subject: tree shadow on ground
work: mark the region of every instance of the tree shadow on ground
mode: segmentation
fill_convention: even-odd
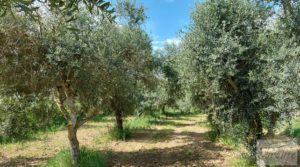
[[[180,117],[185,117],[194,116],[200,114],[199,112],[183,112],[181,111],[177,112],[166,112],[162,114],[168,117],[177,117],[175,118]]]
[[[171,120],[165,120],[161,121],[150,121],[151,124],[154,124],[160,126],[173,126],[177,127],[192,126],[196,124],[192,123],[182,123]]]
[[[0,162],[0,166],[6,167],[27,166],[25,167],[30,166],[40,166],[40,162],[43,161],[45,161],[49,159],[49,157],[36,158],[32,158],[31,156],[31,158],[20,156],[13,159],[11,159],[8,161]]]
[[[155,143],[155,148],[141,149],[138,151],[115,151],[101,150],[107,152],[108,164],[110,166],[122,166],[126,167],[133,166],[148,167],[171,166],[191,166],[204,167],[223,166],[220,164],[224,159],[222,152],[230,149],[219,146],[207,140],[208,132],[194,132],[193,127],[188,129],[193,131],[183,131],[171,129],[137,129],[133,130],[131,138],[126,141],[131,142],[135,142],[144,144],[151,143]],[[5,162],[0,162],[0,166],[34,166],[37,164],[47,160],[49,158],[34,158],[18,157]],[[178,127],[183,127],[182,130],[186,129],[185,127],[195,125],[194,124],[178,122],[171,120],[167,120],[165,125],[172,125]],[[92,124],[84,128],[97,128],[100,126]],[[180,144],[176,143],[178,140]],[[175,144],[168,144],[173,142]],[[126,144],[126,142],[122,144]]]
[[[215,164],[216,161],[219,161],[224,159],[220,151],[230,150],[217,145],[212,142],[206,140],[207,133],[186,132],[176,133],[173,131],[168,135],[171,136],[182,137],[186,141],[187,145],[178,146],[167,148],[157,148],[153,149],[136,151],[132,152],[119,152],[111,151],[108,156],[109,162],[109,166],[134,166],[146,167],[169,166],[183,166],[212,167],[219,164]],[[148,136],[141,138],[141,136],[135,136],[139,137],[139,141],[151,142],[151,138]]]
[[[160,130],[154,129],[137,129],[131,132],[131,137],[127,140],[125,141],[133,141],[143,143],[154,143],[160,141],[158,142],[163,142],[168,141],[172,139],[172,135],[174,134],[174,130],[170,129],[164,129]]]

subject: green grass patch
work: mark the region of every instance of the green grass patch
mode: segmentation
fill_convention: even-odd
[[[149,129],[152,127],[152,122],[154,118],[149,116],[144,116],[146,117],[138,117],[131,119],[127,120],[124,125],[124,129],[123,131],[119,131],[116,127],[113,128],[108,131],[109,137],[112,140],[124,140],[128,139],[132,137],[132,132],[136,130],[140,130]]]
[[[94,138],[93,141],[96,144],[106,144],[112,142],[110,141],[114,141],[123,140],[124,141],[131,138],[132,137],[132,133],[131,130],[125,127],[123,131],[118,130],[116,127],[111,127],[113,128],[109,128],[108,131],[103,134],[104,135],[99,135],[99,136]]]
[[[220,136],[216,131],[212,130],[207,133],[207,137],[210,141],[215,142],[219,142],[223,145],[229,147],[229,148],[237,150],[243,146],[242,142],[238,136],[231,135],[233,136],[226,135],[222,135]]]
[[[106,114],[102,114],[104,115],[99,115],[92,119],[93,122],[113,122],[112,117],[113,116]]]
[[[299,118],[294,120],[293,119],[291,126],[285,129],[284,133],[289,136],[291,137],[300,138],[300,120]]]
[[[125,122],[125,128],[132,130],[141,129],[147,129],[151,128],[151,127],[153,123],[153,120],[155,123],[155,118],[148,116],[144,116],[146,117],[137,117],[133,119],[129,120]]]
[[[79,164],[77,165],[72,165],[72,161],[71,157],[70,152],[69,150],[64,150],[59,153],[55,156],[46,162],[46,164],[42,166],[45,167],[106,167],[107,165],[106,156],[99,153],[100,152],[90,150],[85,148],[82,148],[80,152],[81,156],[81,159]]]
[[[219,138],[218,141],[224,145],[232,149],[238,149],[242,147],[242,145],[241,141],[239,141],[235,138],[228,136],[223,136]]]
[[[110,129],[109,128],[108,135],[108,140],[121,140],[125,141],[125,140],[130,138],[132,135],[132,134],[129,128],[125,127],[123,130],[123,131],[118,130],[115,126],[114,128]]]
[[[104,143],[108,143],[111,141],[122,140],[124,141],[131,138],[132,137],[132,133],[136,130],[139,130],[150,129],[153,123],[152,122],[154,118],[153,118],[150,116],[145,116],[143,117],[137,117],[129,119],[124,123],[124,130],[122,131],[118,130],[115,126],[111,128],[109,128],[107,132],[104,134],[94,139],[94,142],[97,144]]]
[[[230,160],[229,161],[229,166],[232,167],[257,167],[256,162],[252,159],[247,156],[245,157],[246,156],[242,156],[240,157],[236,157]]]

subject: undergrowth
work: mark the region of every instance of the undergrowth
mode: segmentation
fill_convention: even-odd
[[[293,121],[292,122],[291,126],[285,129],[284,133],[289,136],[291,137],[300,138],[300,119],[298,119],[300,118],[296,119]]]
[[[45,167],[106,167],[107,165],[106,156],[101,154],[100,152],[95,151],[84,148],[83,147],[80,151],[81,158],[79,164],[75,165],[72,164],[72,162],[70,152],[69,150],[64,150],[60,152],[55,156],[46,162],[47,163],[42,166]]]

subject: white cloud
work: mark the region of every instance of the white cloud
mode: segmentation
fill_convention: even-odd
[[[153,41],[152,44],[156,46],[160,46],[164,45],[165,41],[161,41],[157,40],[158,41]]]
[[[180,46],[181,40],[180,38],[168,38],[170,39],[162,40],[156,40],[152,42],[153,48],[155,50],[159,49],[163,49],[164,45],[167,44],[173,44],[178,46],[179,44]]]
[[[181,39],[179,38],[171,38],[169,39],[168,39],[164,42],[167,44],[174,44],[178,46],[181,42]]]
[[[164,49],[162,48],[164,47],[160,46],[153,45],[153,49],[154,51],[157,50]]]

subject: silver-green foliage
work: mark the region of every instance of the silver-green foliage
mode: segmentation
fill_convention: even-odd
[[[289,120],[289,114],[297,108],[294,93],[287,93],[287,91],[294,91],[299,89],[296,78],[299,78],[295,72],[297,61],[298,50],[295,44],[287,42],[283,43],[278,40],[271,40],[278,38],[274,34],[275,28],[270,26],[269,19],[274,19],[268,4],[260,3],[256,1],[240,0],[236,1],[230,0],[224,0],[216,1],[210,0],[202,4],[198,4],[195,11],[192,16],[193,22],[185,36],[183,44],[184,44],[186,58],[188,58],[191,72],[189,75],[190,83],[189,87],[193,92],[193,101],[200,106],[207,108],[209,113],[209,119],[213,126],[221,134],[226,134],[231,133],[236,124],[240,124],[244,127],[245,135],[245,140],[254,151],[256,140],[262,137],[263,133],[264,124],[263,120],[267,120],[270,124],[274,124],[279,117],[284,117]]]

